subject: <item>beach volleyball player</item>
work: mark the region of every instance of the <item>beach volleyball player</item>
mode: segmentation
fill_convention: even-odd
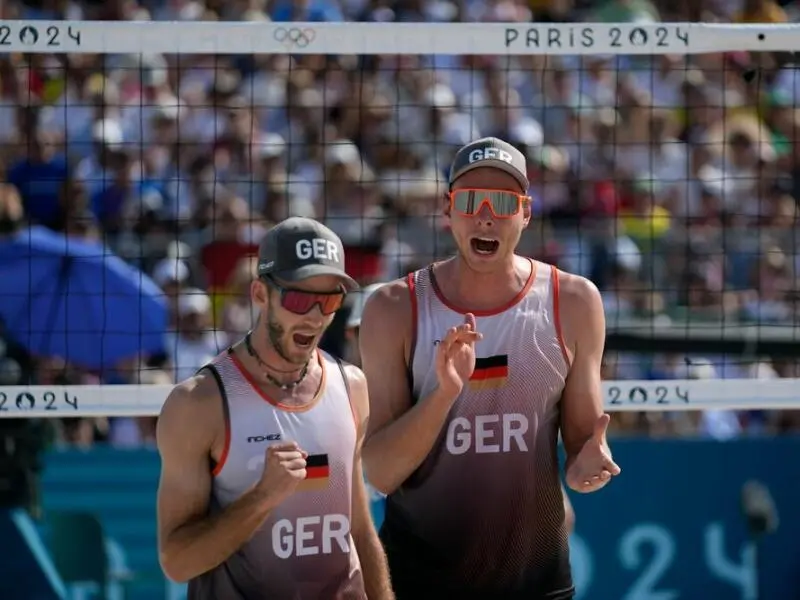
[[[162,464],[158,496],[159,551],[163,570],[173,580],[188,581],[188,600],[245,600],[392,599],[386,559],[372,521],[361,469],[360,449],[368,416],[367,386],[362,372],[317,349],[317,343],[355,283],[345,272],[342,243],[332,231],[311,219],[291,218],[270,229],[260,244],[257,280],[250,285],[251,298],[261,311],[253,331],[189,379],[176,386],[165,403],[158,425],[158,443]]]
[[[598,289],[587,280],[514,253],[522,232],[531,218],[525,157],[517,149],[497,138],[483,138],[463,147],[454,158],[445,209],[458,250],[456,257],[436,263],[378,289],[366,304],[360,331],[362,365],[368,381],[371,410],[370,424],[363,455],[368,481],[387,496],[385,520],[380,533],[388,557],[393,589],[400,600],[424,598],[559,600],[573,597],[565,509],[557,453],[559,432],[566,448],[566,485],[580,493],[599,490],[621,471],[613,461],[604,435],[610,417],[603,412],[600,369],[605,340],[604,312]]]

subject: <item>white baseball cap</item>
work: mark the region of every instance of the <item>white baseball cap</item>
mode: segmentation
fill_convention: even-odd
[[[106,118],[94,123],[92,130],[92,136],[94,141],[99,142],[111,147],[117,147],[121,145],[123,141],[123,132],[121,124],[117,120]]]
[[[170,258],[164,258],[154,268],[152,278],[161,287],[172,282],[183,283],[188,280],[190,273],[186,262],[180,259]]]
[[[194,288],[187,290],[179,297],[177,311],[180,317],[185,317],[194,314],[203,314],[207,312],[211,309],[211,301],[208,295],[201,290]]]

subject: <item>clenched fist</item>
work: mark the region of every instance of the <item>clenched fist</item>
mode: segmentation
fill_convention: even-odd
[[[303,451],[296,442],[291,441],[273,445],[266,449],[266,453],[264,470],[257,486],[277,506],[293,494],[299,483],[306,478],[306,464],[307,452]]]

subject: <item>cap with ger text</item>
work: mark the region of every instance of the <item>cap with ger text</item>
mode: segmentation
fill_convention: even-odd
[[[358,289],[358,284],[346,273],[344,250],[341,240],[334,232],[320,222],[304,217],[292,217],[281,222],[269,229],[261,240],[259,248],[257,272],[259,277],[268,275],[288,283],[296,283],[315,276],[332,275],[341,279],[348,291]]]
[[[527,194],[530,184],[527,175],[527,166],[525,156],[513,145],[498,138],[492,137],[486,137],[472,142],[461,148],[456,154],[451,166],[449,182],[451,186],[457,178],[476,168],[485,167],[497,168],[505,171],[514,177]]]

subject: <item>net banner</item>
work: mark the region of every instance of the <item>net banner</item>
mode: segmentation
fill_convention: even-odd
[[[277,54],[281,53],[359,55],[398,54],[421,55],[446,54],[517,55],[534,54],[566,55],[621,54],[692,54],[731,51],[792,51],[800,49],[796,25],[745,25],[690,23],[637,24],[577,23],[511,25],[492,23],[471,24],[421,23],[408,24],[352,23],[307,23],[275,24],[267,23],[186,22],[177,27],[172,22],[93,22],[44,21],[3,21],[0,25],[0,52],[132,53],[147,52],[230,54]]]

